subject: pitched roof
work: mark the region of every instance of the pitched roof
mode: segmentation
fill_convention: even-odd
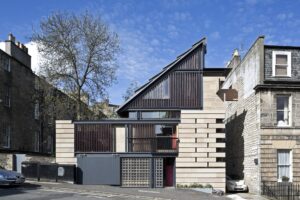
[[[121,105],[116,111],[118,113],[133,100],[143,91],[149,87],[151,85],[158,79],[167,72],[173,68],[176,64],[182,60],[190,53],[195,49],[201,45],[204,44],[205,46],[206,42],[206,38],[205,37],[203,38],[194,44],[193,44],[191,48],[186,51],[178,56],[177,56],[176,60],[175,60],[163,68],[163,70],[151,78],[150,77],[149,81],[136,90],[135,89],[135,94]]]

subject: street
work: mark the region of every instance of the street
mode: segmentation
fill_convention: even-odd
[[[169,188],[156,189],[144,188],[121,188],[117,186],[113,186],[91,185],[76,185],[65,183],[46,183],[30,182],[32,183],[27,183],[21,186],[16,186],[12,187],[4,186],[0,187],[0,199],[11,200],[50,200],[54,199],[71,200],[77,200],[82,199],[86,200],[107,199],[126,199],[131,200],[135,199],[149,200],[153,199],[157,200],[178,199],[182,200],[186,199],[191,200],[195,199],[208,200],[212,200],[216,199],[221,200],[229,199],[225,197],[220,197],[198,192],[190,190]]]

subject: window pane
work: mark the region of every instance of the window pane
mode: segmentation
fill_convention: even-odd
[[[287,55],[276,55],[276,64],[280,64],[287,65]]]
[[[278,178],[281,179],[282,179],[283,176],[290,178],[290,167],[291,167],[290,152],[292,151],[288,150],[278,150],[277,155],[278,174]]]
[[[277,110],[288,110],[289,96],[279,96],[278,94],[277,99]]]
[[[285,95],[281,95],[283,96],[277,96],[277,124],[280,126],[289,125],[289,117],[290,113],[289,106],[289,96]]]
[[[279,76],[287,76],[287,66],[282,66],[276,65],[275,69],[276,67],[276,75]]]
[[[137,117],[137,112],[129,112],[129,118],[134,119],[138,118]]]

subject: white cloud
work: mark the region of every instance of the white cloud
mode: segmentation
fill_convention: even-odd
[[[24,45],[28,48],[28,52],[31,57],[31,67],[33,72],[37,74],[40,72],[40,68],[41,56],[39,52],[38,51],[37,44],[33,42],[29,42]]]
[[[0,49],[3,51],[5,51],[5,42],[0,42]]]

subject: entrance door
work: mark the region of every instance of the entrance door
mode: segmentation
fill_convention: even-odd
[[[174,168],[175,158],[165,158],[164,161],[164,186],[169,187],[174,186],[174,171],[175,173]]]

